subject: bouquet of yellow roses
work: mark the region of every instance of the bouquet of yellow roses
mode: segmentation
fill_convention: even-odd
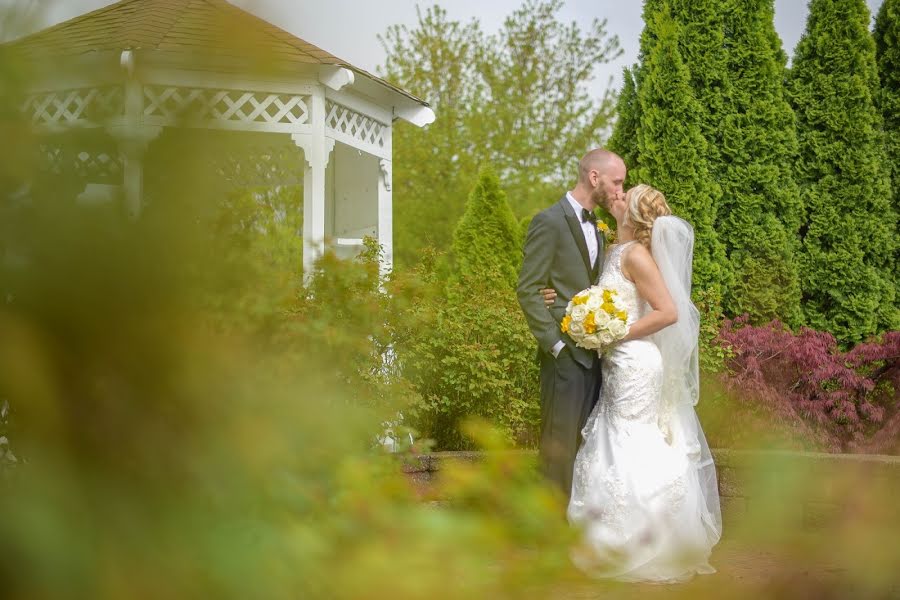
[[[569,303],[566,309],[566,314],[561,323],[561,330],[569,335],[579,347],[596,350],[600,353],[606,348],[625,337],[628,331],[627,322],[628,315],[615,289],[606,289],[599,286],[593,286],[576,294]]]

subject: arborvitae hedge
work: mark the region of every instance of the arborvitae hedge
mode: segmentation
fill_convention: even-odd
[[[649,1],[645,7],[645,20],[647,24],[642,40],[643,63],[641,67],[637,93],[640,113],[640,123],[637,136],[641,164],[635,175],[635,181],[646,182],[663,191],[676,213],[691,222],[695,230],[694,284],[697,289],[720,289],[727,276],[724,249],[714,229],[715,213],[719,187],[711,175],[707,162],[707,145],[699,125],[701,109],[690,88],[690,75],[681,58],[678,39],[679,31],[666,5],[658,12],[647,12]]]
[[[900,0],[884,0],[875,20],[874,36],[878,69],[881,88],[878,100],[884,122],[885,139],[888,155],[891,165],[891,174],[894,210],[897,211],[900,204],[900,133]]]
[[[617,102],[616,109],[617,118],[613,132],[607,144],[608,148],[622,157],[628,169],[627,186],[633,185],[634,175],[641,164],[638,152],[637,135],[641,117],[635,77],[638,64],[633,67],[624,69],[624,83]]]
[[[806,31],[797,47],[789,79],[790,98],[796,114],[800,152],[797,171],[808,219],[801,232],[803,241],[801,280],[806,323],[815,329],[831,331],[839,340],[852,343],[883,330],[898,328],[898,313],[895,301],[895,276],[891,271],[896,232],[896,218],[891,204],[890,170],[881,132],[882,121],[874,101],[879,89],[874,42],[868,30],[870,15],[864,0],[811,0]]]
[[[785,56],[774,28],[773,0],[727,0],[727,6],[719,8],[724,24],[725,61],[728,77],[726,94],[711,125],[719,142],[713,162],[715,172],[722,187],[722,200],[718,212],[718,231],[726,246],[733,272],[733,283],[725,298],[725,311],[734,315],[749,313],[754,322],[766,322],[776,317],[794,326],[801,323],[799,277],[796,260],[799,247],[798,234],[802,217],[800,193],[792,169],[798,150],[793,114],[784,92]],[[706,95],[719,101],[715,92]]]

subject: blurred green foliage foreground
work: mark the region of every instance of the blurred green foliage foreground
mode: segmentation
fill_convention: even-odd
[[[382,454],[373,440],[408,398],[409,390],[393,381],[379,334],[417,289],[415,278],[379,282],[377,248],[349,263],[325,255],[319,272],[304,285],[290,244],[260,244],[258,232],[285,224],[284,218],[249,217],[246,206],[269,206],[266,193],[206,199],[205,182],[185,177],[178,195],[154,204],[134,223],[121,218],[118,207],[81,207],[36,196],[27,202],[5,204],[4,302],[0,311],[0,395],[12,408],[7,435],[18,462],[4,469],[0,507],[0,585],[5,598],[564,598],[573,590],[630,595],[647,592],[644,588],[589,581],[573,570],[567,556],[577,537],[564,522],[561,499],[540,482],[527,454],[490,451],[485,462],[448,469],[429,497],[421,498],[402,472],[403,456]],[[729,534],[741,543],[778,554],[782,568],[808,570],[823,561],[850,561],[835,590],[863,589],[871,597],[890,591],[900,550],[894,540],[893,493],[886,482],[851,479],[842,489],[855,494],[851,509],[811,534],[792,521],[795,494],[802,493],[810,474],[778,470],[779,477],[766,477],[775,464],[766,461],[756,468],[759,504]],[[725,573],[668,591],[684,597],[792,597],[812,584],[779,576],[750,585]],[[505,436],[473,421],[464,430],[481,449],[502,450]]]

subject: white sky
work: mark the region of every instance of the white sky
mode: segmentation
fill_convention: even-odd
[[[415,25],[417,3],[424,8],[433,4],[432,0],[231,0],[236,4],[313,44],[363,69],[373,72],[384,60],[384,52],[376,36],[394,24]],[[595,18],[608,19],[608,30],[618,35],[624,52],[614,63],[598,66],[593,88],[598,96],[611,76],[617,88],[620,84],[622,68],[635,62],[638,52],[639,35],[643,25],[641,17],[642,2],[635,0],[566,0],[559,17],[565,22],[574,21],[587,25]],[[523,0],[444,0],[437,3],[446,9],[450,18],[466,21],[477,18],[485,31],[492,32],[501,26],[504,17],[522,4]],[[807,11],[807,0],[775,0],[776,13],[775,23],[789,57],[804,30]],[[43,24],[48,25],[112,3],[108,0],[38,0],[43,6]],[[873,16],[884,0],[866,0]],[[28,0],[0,0],[0,5],[26,5]]]

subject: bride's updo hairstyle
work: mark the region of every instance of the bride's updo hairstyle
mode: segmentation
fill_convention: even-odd
[[[634,228],[634,238],[649,250],[650,248],[653,223],[658,217],[671,215],[672,212],[662,192],[646,184],[638,184],[627,191],[626,221]]]

